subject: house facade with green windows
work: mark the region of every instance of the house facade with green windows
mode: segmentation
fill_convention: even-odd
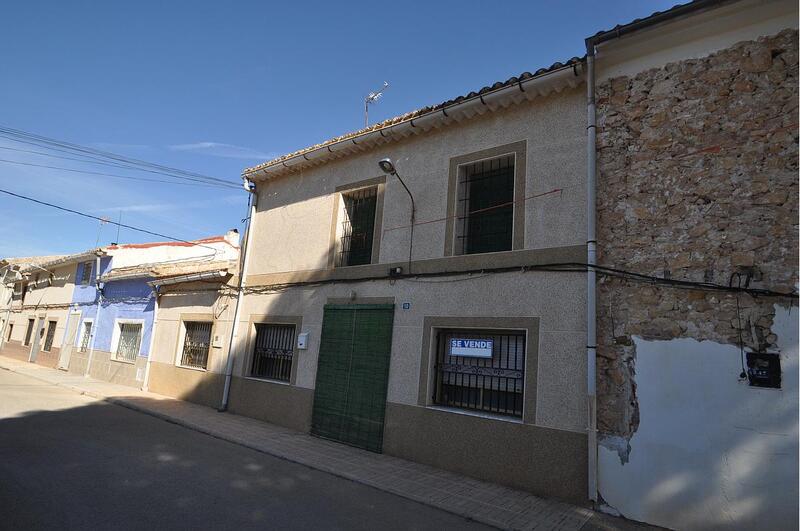
[[[245,260],[241,263],[242,296],[235,306],[239,275],[201,293],[191,289],[161,298],[157,328],[156,347],[149,388],[154,391],[194,400],[343,443],[428,464],[548,496],[585,503],[587,478],[586,273],[567,265],[586,261],[585,104],[582,63],[572,59],[441,105],[406,115],[246,171],[254,199]],[[228,341],[211,350],[206,368],[188,367],[172,362],[182,338],[178,323],[195,322],[199,310]],[[169,336],[164,320],[175,321],[177,332]],[[391,158],[394,170],[379,161]]]

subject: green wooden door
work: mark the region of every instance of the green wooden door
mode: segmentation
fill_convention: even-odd
[[[312,421],[312,434],[376,452],[381,452],[394,312],[394,305],[326,305],[324,315],[316,381]]]

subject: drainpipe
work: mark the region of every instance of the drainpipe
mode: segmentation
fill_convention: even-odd
[[[228,350],[225,372],[225,379],[222,400],[219,411],[223,412],[227,410],[228,406],[231,382],[234,363],[234,348],[238,334],[239,324],[242,306],[243,291],[246,284],[246,277],[248,266],[248,253],[251,244],[254,227],[255,216],[258,196],[253,183],[245,179],[244,184],[244,188],[250,194],[250,207],[246,230],[246,237],[241,253],[240,267],[237,291],[237,297]]]
[[[89,376],[92,359],[93,358],[95,341],[97,334],[99,322],[100,311],[102,304],[103,295],[99,280],[100,278],[100,256],[99,253],[96,257],[95,272],[95,284],[98,297],[97,308],[91,330],[90,345],[86,369],[84,374],[85,378]]]
[[[595,66],[594,45],[587,41],[587,163],[587,322],[587,379],[588,447],[588,497],[593,503],[598,501],[597,480],[597,457],[596,382],[596,272],[593,266],[596,264],[596,116],[595,89]]]
[[[153,319],[151,327],[151,334],[148,351],[148,356],[145,369],[145,373],[143,383],[141,389],[144,391],[148,391],[149,379],[154,347],[159,305],[159,286],[152,286],[154,301],[154,306]]]

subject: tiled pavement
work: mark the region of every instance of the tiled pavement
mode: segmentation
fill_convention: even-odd
[[[81,376],[1,356],[0,367],[84,394],[139,411],[212,436],[363,484],[504,529],[536,530],[643,529],[647,526],[597,513],[589,509],[539,497],[520,491],[480,481],[420,464],[381,454],[377,454],[320,439],[298,432],[245,417],[219,412],[211,408]]]

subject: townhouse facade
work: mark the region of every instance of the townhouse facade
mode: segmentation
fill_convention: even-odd
[[[63,360],[62,367],[74,372],[121,384],[137,387],[144,387],[152,341],[152,333],[155,321],[157,293],[149,283],[156,278],[173,276],[189,270],[203,270],[211,264],[212,268],[220,262],[237,261],[239,249],[238,233],[231,231],[225,235],[188,242],[158,242],[138,244],[111,245],[105,248],[110,257],[87,266],[100,273],[96,278],[91,271],[81,275],[92,280],[75,287],[73,303],[76,325],[71,329],[68,343],[79,347],[72,349],[70,358]]]
[[[190,242],[165,242],[113,245],[67,256],[6,259],[5,287],[12,291],[9,305],[5,309],[2,354],[11,357],[135,387],[142,387],[145,383],[155,314],[156,294],[149,282],[153,279],[235,263],[239,252],[239,236],[235,230],[223,235]]]
[[[75,285],[83,281],[77,277],[84,263],[93,263],[96,258],[105,254],[100,248],[73,255],[11,259],[10,263],[18,263],[17,274],[13,279],[6,279],[7,286],[13,286],[13,293],[10,305],[7,309],[8,318],[2,354],[52,367],[58,366],[65,335],[71,315],[72,298]]]
[[[241,263],[210,261],[167,269],[99,259],[105,294],[153,315],[152,345],[124,377],[153,391],[263,420],[371,451],[382,452],[543,495],[595,506],[626,517],[671,528],[796,528],[798,496],[797,151],[798,41],[796,3],[780,0],[697,1],[586,38],[587,54],[313,146],[245,170],[243,177],[253,200]],[[112,365],[114,329],[124,325],[124,311],[118,310],[97,344],[104,365]],[[82,327],[87,326],[101,294],[75,289]]]
[[[587,54],[290,154],[244,171],[254,202],[241,272],[201,292],[199,285],[174,287],[157,358],[159,381],[152,389],[374,451],[379,451],[545,495],[598,506],[626,517],[670,527],[780,527],[797,521],[797,321],[797,155],[797,6],[789,1],[693,2],[587,38]],[[178,366],[185,320],[204,317],[230,336],[206,367],[192,372]],[[747,486],[757,469],[771,489],[755,492]]]

